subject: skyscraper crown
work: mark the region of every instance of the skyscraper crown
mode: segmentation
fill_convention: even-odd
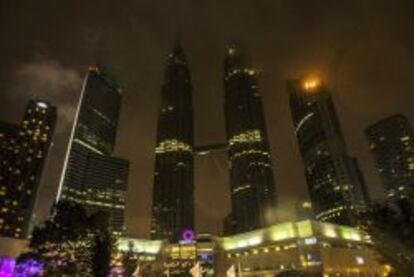
[[[249,70],[251,66],[250,56],[246,54],[240,46],[235,44],[231,44],[227,49],[225,55],[224,65],[225,73],[226,76],[231,72],[235,70]]]
[[[166,67],[164,77],[165,83],[169,83],[171,81],[175,81],[179,80],[189,82],[190,78],[190,74],[187,63],[186,57],[182,46],[178,40],[172,52],[168,56],[167,66]]]
[[[94,62],[89,66],[88,70],[90,73],[94,73],[100,76],[102,80],[103,81],[109,86],[116,90],[119,94],[122,94],[122,89],[120,84],[119,83],[112,75],[105,65],[99,64],[98,62]]]
[[[186,58],[184,52],[184,50],[180,42],[181,41],[177,41],[172,51],[169,56],[169,62],[173,64],[186,64]]]

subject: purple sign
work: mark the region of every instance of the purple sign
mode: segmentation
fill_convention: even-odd
[[[182,233],[182,240],[187,241],[193,241],[195,237],[195,235],[193,231],[194,230],[189,229],[185,229]]]

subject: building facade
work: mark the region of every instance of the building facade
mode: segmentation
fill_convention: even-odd
[[[251,68],[244,54],[237,47],[229,47],[227,51],[224,64],[224,83],[225,101],[224,105],[228,146],[228,158],[230,174],[230,185],[232,208],[231,214],[226,217],[224,225],[225,233],[228,234],[255,229],[272,223],[272,213],[275,207],[275,188],[272,165],[265,120],[261,97],[258,88],[258,79],[257,72]]]
[[[191,241],[184,241],[172,244],[161,241],[140,240],[129,238],[120,238],[118,245],[118,253],[134,252],[144,269],[149,269],[148,274],[158,273],[157,277],[166,274],[172,276],[190,276],[189,271],[197,262],[201,266],[204,276],[226,276],[226,272],[233,266],[238,276],[256,276],[260,277],[275,276],[285,272],[289,276],[342,276],[346,277],[361,276],[387,276],[386,273],[390,270],[389,266],[381,265],[378,261],[371,242],[367,234],[351,227],[306,220],[294,222],[286,222],[255,230],[230,236],[219,237],[202,235]]]
[[[295,129],[295,133],[305,169],[305,175],[314,213],[317,220],[349,225],[357,224],[357,213],[365,209],[368,195],[362,175],[355,158],[349,156],[333,103],[329,93],[319,80],[315,79],[289,80],[287,86],[290,98],[290,106]]]
[[[124,217],[126,190],[128,180],[129,162],[112,156],[115,144],[117,129],[122,97],[122,90],[113,78],[101,67],[91,66],[87,74],[82,90],[71,135],[58,194],[58,199],[63,199],[80,204],[90,213],[100,211],[108,214],[113,232],[118,233],[124,231]]]
[[[413,196],[414,182],[414,133],[407,118],[399,113],[386,118],[370,126],[364,131],[369,144],[375,163],[376,168],[388,196],[391,197],[405,197],[409,195]]]
[[[192,86],[188,64],[182,47],[178,44],[168,58],[161,95],[161,101],[158,120],[157,139],[155,153],[155,164],[152,211],[151,230],[151,239],[166,239],[172,242],[179,240],[183,230],[194,230],[194,189],[193,132]]]
[[[29,234],[30,227],[38,189],[40,183],[45,162],[51,143],[51,138],[55,127],[56,117],[56,108],[46,101],[35,99],[30,101],[26,109],[21,126],[17,126],[3,123],[0,126],[0,161],[1,165],[0,170],[0,236],[19,238],[26,238]]]

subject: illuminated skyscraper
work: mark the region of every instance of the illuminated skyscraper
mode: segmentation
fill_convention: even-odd
[[[51,142],[51,137],[55,126],[56,118],[56,108],[45,101],[36,99],[29,102],[21,126],[17,126],[4,123],[0,124],[0,232],[0,236],[20,238],[27,238],[30,224],[33,214],[33,209],[35,204],[37,191],[41,180],[44,164]]]
[[[114,81],[102,67],[91,67],[86,76],[82,90],[65,162],[58,194],[58,199],[65,199],[82,205],[89,213],[100,211],[106,212],[110,217],[110,224],[114,232],[122,232],[124,225],[125,198],[129,167],[129,162],[112,156],[115,143],[117,129],[122,97],[122,91],[118,84]]]
[[[406,197],[410,192],[413,196],[414,184],[414,133],[407,118],[399,113],[386,118],[370,126],[365,130],[365,134],[369,142],[370,146],[375,162],[376,167],[386,191],[388,197]]]
[[[326,221],[341,224],[352,225],[356,224],[356,213],[364,209],[368,200],[368,196],[362,176],[355,159],[348,155],[344,139],[330,94],[322,84],[317,79],[297,80],[288,81],[287,88],[290,95],[290,104],[296,135],[305,169],[305,174],[316,220]]]
[[[224,77],[226,130],[228,142],[228,158],[230,169],[230,185],[232,205],[232,213],[225,219],[224,230],[226,234],[256,229],[271,224],[272,219],[270,215],[275,209],[275,188],[271,158],[269,150],[267,132],[261,98],[258,88],[257,72],[252,69],[239,49],[231,46],[227,51],[224,66]]]
[[[194,229],[194,199],[193,168],[193,119],[192,96],[192,87],[188,65],[183,50],[178,44],[168,58],[161,95],[161,103],[159,111],[157,138],[155,153],[155,164],[151,232],[151,238],[156,239],[167,239],[171,241],[179,240],[183,231],[187,229]]]

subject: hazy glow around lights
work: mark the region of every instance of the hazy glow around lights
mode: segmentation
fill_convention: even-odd
[[[364,258],[359,256],[357,256],[356,259],[356,263],[360,265],[364,264],[365,262]]]
[[[313,90],[319,87],[320,85],[320,80],[316,78],[308,78],[310,79],[306,79],[303,83],[303,88],[308,91]]]
[[[250,238],[248,241],[248,244],[251,246],[257,245],[261,243],[262,241],[262,237],[257,236],[257,237]]]
[[[335,238],[337,237],[337,234],[334,228],[326,227],[324,230],[324,234],[326,237]]]

